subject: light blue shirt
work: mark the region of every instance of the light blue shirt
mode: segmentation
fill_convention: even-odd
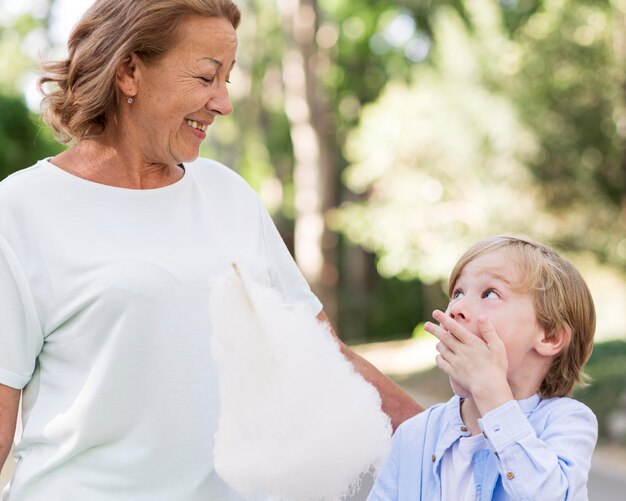
[[[543,399],[536,395],[525,400],[509,402],[489,412],[478,422],[489,448],[476,452],[472,461],[477,500],[579,501],[588,500],[587,480],[597,436],[597,421],[591,410],[583,404],[570,398]],[[446,403],[434,406],[402,424],[394,434],[390,453],[380,470],[367,501],[390,501],[441,500],[441,460],[455,442],[470,433],[463,424],[460,413],[460,398],[455,396]]]

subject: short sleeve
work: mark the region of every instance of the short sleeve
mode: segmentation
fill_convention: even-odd
[[[21,389],[28,383],[34,371],[36,359],[43,344],[43,337],[34,302],[27,279],[13,251],[3,237],[0,237],[0,383],[16,389]]]
[[[318,298],[314,295],[291,255],[277,229],[268,212],[259,200],[258,201],[264,242],[270,267],[270,273],[272,282],[281,292],[287,303],[295,305],[301,305],[310,310],[314,316],[320,313],[322,309],[322,305]]]

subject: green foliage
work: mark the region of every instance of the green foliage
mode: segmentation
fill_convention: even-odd
[[[360,126],[347,142],[347,154],[353,161],[344,178],[351,190],[368,195],[363,202],[346,204],[333,215],[333,224],[344,231],[349,238],[377,254],[379,271],[385,276],[396,276],[433,282],[446,277],[456,258],[479,235],[495,232],[522,232],[527,229],[530,214],[537,212],[536,193],[529,189],[522,191],[519,186],[529,186],[529,175],[523,164],[536,152],[536,138],[521,122],[514,106],[502,95],[487,88],[481,78],[481,51],[472,47],[475,41],[454,12],[445,12],[434,27],[439,43],[433,55],[434,67],[416,67],[412,84],[390,83],[379,100],[364,110]]]
[[[414,67],[412,82],[390,80],[378,100],[364,109],[359,126],[348,138],[345,152],[351,163],[345,173],[346,186],[360,195],[359,201],[347,203],[332,215],[332,224],[356,243],[377,254],[380,274],[433,282],[445,278],[456,258],[470,243],[491,233],[525,234],[545,242],[579,252],[592,251],[600,259],[626,270],[626,223],[622,209],[626,199],[623,163],[623,141],[618,133],[624,98],[620,75],[624,73],[624,60],[612,51],[611,16],[619,17],[609,3],[573,0],[558,2],[520,2],[518,11],[504,10],[487,0],[463,1],[463,16],[458,10],[440,6],[431,16],[432,34],[436,44],[428,65]]]
[[[378,281],[369,295],[368,301],[370,305],[367,326],[366,336],[368,340],[384,340],[409,338],[415,326],[423,317],[422,305],[423,301],[422,283],[415,281],[401,281],[393,278]]]
[[[50,2],[39,6],[45,8],[36,15],[28,13],[0,20],[0,180],[15,171],[32,165],[39,159],[53,155],[64,148],[55,142],[51,132],[42,122],[38,115],[29,111],[22,96],[25,73],[34,69],[36,65],[34,60],[40,56],[47,37],[46,30],[46,12]]]
[[[540,143],[540,153],[527,165],[541,186],[545,208],[557,217],[546,230],[553,238],[576,250],[591,249],[602,260],[626,268],[626,253],[619,250],[626,236],[626,223],[620,213],[626,198],[626,174],[624,170],[623,133],[620,129],[626,115],[624,111],[624,42],[619,40],[624,13],[619,10],[618,3],[571,0],[557,3],[547,2],[544,8],[531,17],[518,34],[519,43],[523,48],[516,77],[507,88],[523,119],[536,133]]]
[[[53,155],[62,150],[61,146],[54,142],[48,129],[43,127],[38,117],[30,113],[21,98],[0,94],[0,180],[15,171],[31,165],[41,158]]]
[[[431,302],[419,281],[432,284],[446,277],[454,260],[475,239],[494,233],[523,233],[572,252],[573,259],[588,255],[622,270],[626,270],[626,179],[624,145],[626,138],[626,46],[624,1],[594,0],[319,0],[318,50],[315,55],[323,92],[319,99],[332,101],[332,155],[339,179],[344,169],[345,187],[338,189],[338,199],[351,201],[330,215],[331,224],[355,243],[376,254],[378,271],[388,278],[368,277],[368,290],[356,291],[341,279],[350,265],[345,258],[340,271],[342,334],[348,326],[357,325],[355,338],[366,334],[378,338],[409,334],[416,323],[429,317]],[[243,20],[238,32],[240,47],[230,89],[236,112],[215,122],[202,153],[237,169],[257,189],[278,220],[288,225],[294,217],[293,154],[285,103],[282,61],[291,48],[275,1],[267,0],[242,1]],[[57,151],[47,133],[19,102],[1,99],[0,115],[0,177]],[[23,16],[0,28],[0,93],[12,94],[23,84],[23,72],[33,66],[48,14]],[[339,241],[342,252],[351,246]]]
[[[585,388],[576,389],[574,396],[590,407],[598,417],[599,433],[601,439],[607,439],[607,430],[609,417],[615,411],[626,396],[626,340],[615,340],[595,344],[594,350],[585,370],[592,380],[591,385]]]
[[[9,22],[0,18],[0,93],[16,94],[20,92],[20,86],[25,72],[33,70],[36,66],[34,60],[39,56],[39,52],[46,37],[43,21],[29,14],[23,14]]]

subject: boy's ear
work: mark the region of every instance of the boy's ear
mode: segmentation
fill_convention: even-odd
[[[138,56],[134,53],[127,55],[119,64],[116,70],[116,82],[119,89],[124,95],[131,96],[135,96],[138,91],[138,79],[140,72],[140,61]]]
[[[543,338],[538,341],[535,348],[540,355],[547,356],[554,356],[561,352],[570,342],[571,338],[571,328],[567,325],[562,325],[554,331],[550,337],[544,334]]]

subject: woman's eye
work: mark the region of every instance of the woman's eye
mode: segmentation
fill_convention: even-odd
[[[497,298],[499,297],[498,293],[495,290],[491,289],[487,289],[483,294],[483,298]]]
[[[214,77],[206,78],[208,77],[199,77],[201,81],[202,81],[207,84],[211,84],[214,80]]]

